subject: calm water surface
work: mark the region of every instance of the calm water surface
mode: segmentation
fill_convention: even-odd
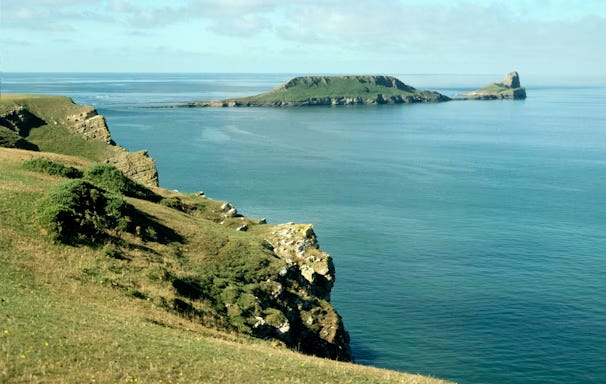
[[[115,141],[131,150],[148,149],[157,162],[162,186],[189,192],[203,189],[211,198],[228,199],[248,216],[266,217],[272,222],[313,222],[323,249],[332,254],[338,271],[333,300],[351,334],[353,351],[359,363],[428,374],[465,383],[606,383],[606,80],[522,78],[530,97],[523,101],[454,102],[432,105],[297,108],[205,109],[149,109],[154,105],[255,94],[289,79],[292,75],[132,74],[4,74],[2,87],[5,92],[66,94],[81,103],[94,104],[107,119]],[[451,96],[498,79],[502,76],[400,75],[399,79],[418,87],[430,87]]]

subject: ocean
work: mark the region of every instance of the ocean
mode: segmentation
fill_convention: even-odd
[[[198,100],[243,96],[263,92],[295,76],[290,74],[35,74],[6,73],[2,75],[2,92],[70,95],[76,102],[94,105],[106,118],[115,142],[131,150],[147,149],[157,162],[161,186],[186,192],[203,191],[210,197],[231,202],[248,217],[265,217],[272,223],[288,222],[313,223],[323,250],[333,255],[338,275],[331,299],[351,335],[353,352],[358,363],[440,377],[463,383],[606,383],[606,97],[606,79],[521,78],[529,98],[517,101],[456,101],[438,104],[283,108],[168,109],[148,107]],[[416,87],[433,89],[451,96],[500,80],[503,75],[400,75],[395,76]]]

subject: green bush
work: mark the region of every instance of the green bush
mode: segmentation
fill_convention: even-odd
[[[129,222],[128,213],[133,209],[118,196],[104,191],[83,180],[73,180],[59,185],[49,193],[39,213],[39,223],[48,230],[50,235],[56,240],[64,243],[83,242],[95,242],[105,237],[106,231],[111,229],[126,230]]]
[[[23,163],[23,167],[27,170],[32,171],[39,172],[54,176],[59,176],[68,178],[72,179],[81,178],[83,175],[81,171],[73,167],[49,160],[41,158],[33,158],[35,159],[28,160]]]
[[[108,191],[128,196],[156,202],[160,201],[161,197],[145,187],[135,182],[124,175],[123,173],[113,166],[108,164],[96,164],[84,171],[84,178],[93,184]]]
[[[171,197],[169,198],[162,198],[160,202],[161,204],[170,208],[178,210],[184,212],[186,212],[186,207],[181,200],[177,197]]]

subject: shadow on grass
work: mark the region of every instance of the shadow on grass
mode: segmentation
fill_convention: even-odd
[[[159,222],[157,218],[144,212],[140,211],[133,207],[129,212],[129,216],[131,219],[131,224],[128,232],[134,231],[142,240],[147,241],[157,242],[164,245],[175,242],[182,243],[185,239],[173,229]]]

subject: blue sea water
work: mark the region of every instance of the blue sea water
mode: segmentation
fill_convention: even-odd
[[[157,162],[162,187],[190,192],[203,190],[211,197],[228,200],[250,217],[266,217],[273,223],[289,221],[314,223],[322,248],[333,255],[338,274],[331,300],[344,318],[357,362],[440,377],[463,383],[606,383],[606,87],[606,79],[523,79],[529,98],[523,101],[463,101],[426,105],[290,108],[194,109],[153,109],[148,106],[256,94],[287,80],[293,75],[277,74],[3,74],[2,92],[64,94],[81,103],[93,104],[106,117],[114,140],[131,150],[148,149]],[[398,75],[403,82],[453,95],[499,79],[502,75]]]

